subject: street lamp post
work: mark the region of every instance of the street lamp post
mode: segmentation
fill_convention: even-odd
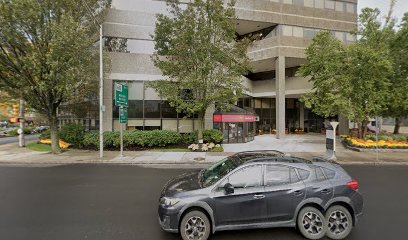
[[[100,148],[99,146],[100,152],[100,157],[102,160],[103,156],[103,112],[105,111],[105,107],[103,104],[103,87],[104,85],[103,78],[103,33],[102,25],[101,23],[99,29],[100,55],[100,71],[99,98],[99,131],[100,139],[99,137],[100,143]]]

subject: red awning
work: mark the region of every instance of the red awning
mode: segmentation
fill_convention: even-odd
[[[226,115],[222,114],[224,115],[213,115],[213,122],[256,122],[256,120],[257,116],[253,115],[238,115],[236,114]]]

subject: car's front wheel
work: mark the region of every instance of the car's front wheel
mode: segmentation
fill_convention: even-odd
[[[326,226],[325,219],[322,213],[317,209],[313,207],[305,207],[299,212],[297,220],[297,225],[299,230],[305,238],[310,239],[320,239],[325,236],[326,232]]]
[[[329,238],[337,240],[338,239],[343,239],[347,237],[350,233],[352,229],[352,217],[350,213],[345,207],[341,206],[334,206],[329,208],[326,212],[325,216],[327,224],[327,235]]]
[[[180,225],[180,233],[183,239],[184,240],[206,240],[208,239],[210,234],[211,228],[210,222],[208,218],[203,212],[199,211],[189,211],[182,219]]]

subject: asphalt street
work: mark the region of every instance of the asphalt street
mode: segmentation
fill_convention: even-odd
[[[80,240],[84,239],[101,240],[133,240],[137,239],[168,240],[179,239],[178,235],[162,232],[157,220],[157,207],[159,194],[165,182],[170,178],[190,169],[164,169],[144,168],[132,166],[88,165],[66,165],[64,166],[34,167],[20,167],[4,166],[0,167],[0,239],[9,240]],[[407,217],[408,213],[408,167],[398,166],[355,166],[345,166],[350,174],[360,182],[360,190],[365,198],[365,208],[363,217],[348,239],[382,239],[408,239]],[[295,229],[270,229],[223,232],[216,233],[212,238],[213,240],[268,239],[290,240],[303,239]]]
[[[0,138],[0,145],[12,143],[17,142],[19,141],[17,136],[15,137],[4,137]],[[39,136],[40,135],[26,135],[25,138],[26,142],[27,141],[37,140]]]

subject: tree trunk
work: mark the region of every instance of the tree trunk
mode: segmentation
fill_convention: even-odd
[[[359,131],[358,138],[363,139],[365,139],[365,134],[366,136],[368,121],[366,120],[364,120],[360,123],[358,123],[358,127]]]
[[[59,142],[58,123],[58,119],[56,115],[56,111],[53,111],[51,115],[51,117],[49,117],[50,129],[51,141],[52,153],[55,154],[60,154],[61,152],[61,150],[59,146]]]
[[[399,134],[400,128],[402,122],[401,117],[400,119],[399,117],[395,119],[395,124],[393,133],[395,134]]]

